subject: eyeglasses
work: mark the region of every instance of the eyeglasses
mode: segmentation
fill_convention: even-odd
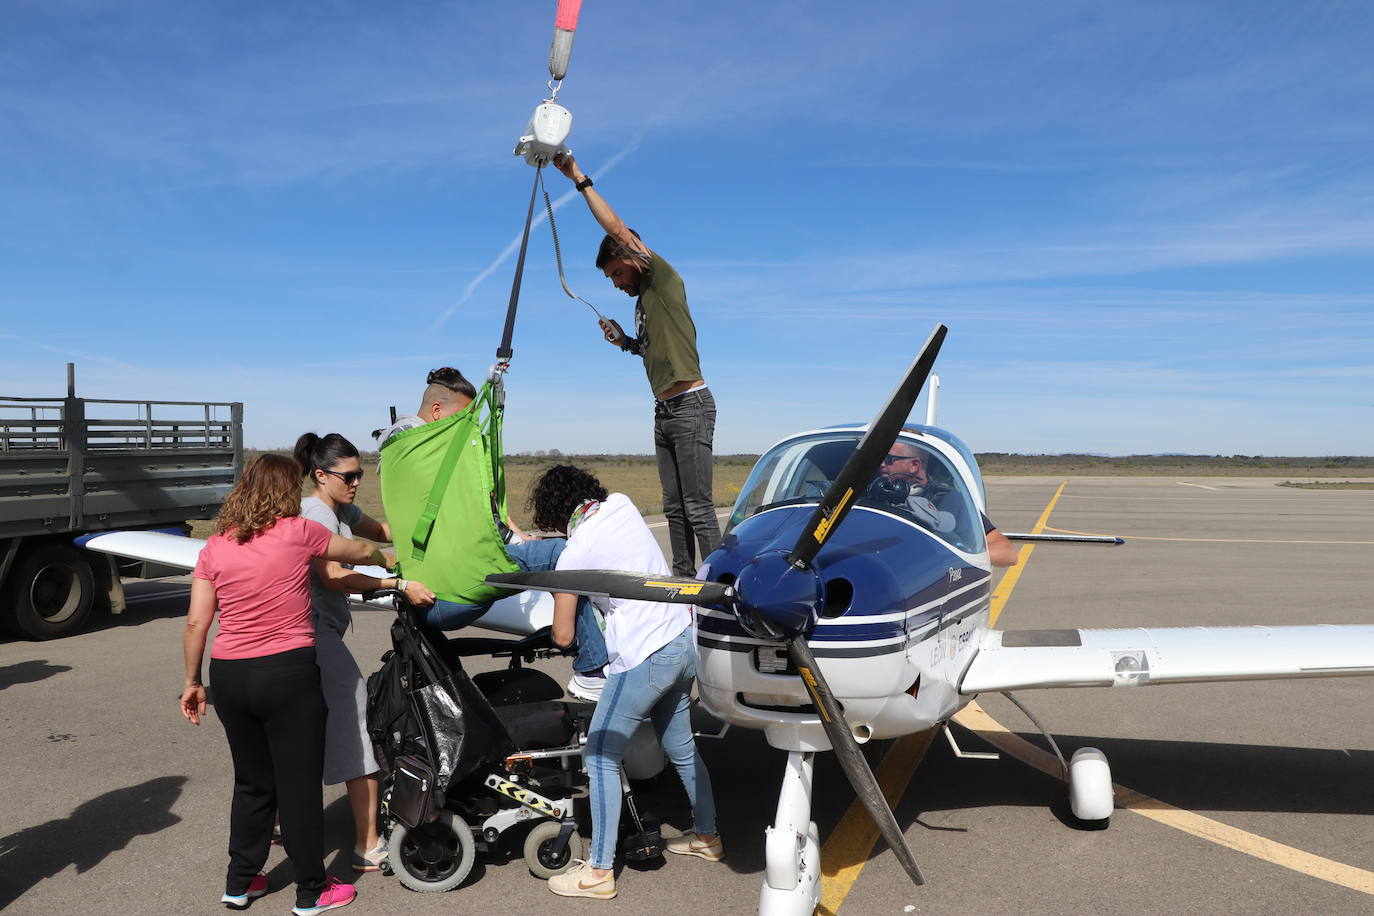
[[[364,471],[360,470],[345,472],[339,472],[321,468],[320,471],[337,477],[347,486],[353,486],[359,484],[364,475]]]
[[[893,464],[899,461],[915,461],[918,465],[922,463],[922,457],[918,455],[913,456],[907,455],[901,455],[890,453],[884,457],[884,464],[887,465]]]

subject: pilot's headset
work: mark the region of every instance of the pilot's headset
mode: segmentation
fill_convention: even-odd
[[[891,477],[879,470],[874,476],[867,489],[867,496],[876,502],[897,506],[905,505],[912,493],[919,495],[924,488],[904,478]],[[929,453],[921,448],[920,453],[923,463],[929,462]],[[884,467],[893,462],[889,458],[884,458]]]

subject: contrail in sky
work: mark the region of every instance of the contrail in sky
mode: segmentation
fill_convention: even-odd
[[[497,270],[519,249],[522,233],[518,233],[511,241],[486,268],[470,281],[458,301],[447,309],[439,316],[431,327],[431,331],[441,328],[461,306],[469,300],[479,285]],[[599,179],[609,173],[622,160],[637,149],[645,136],[642,131],[635,135],[627,146],[610,157],[592,177]],[[572,198],[578,196],[578,192],[574,189],[567,191],[552,202],[553,209],[559,209]],[[531,229],[547,220],[547,212],[541,209],[532,222]]]

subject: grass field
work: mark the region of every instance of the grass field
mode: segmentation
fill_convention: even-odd
[[[988,453],[977,456],[983,475],[995,476],[1265,476],[1307,478],[1374,477],[1374,457],[1159,456],[1027,455]],[[594,473],[610,491],[626,493],[646,516],[662,513],[662,496],[654,457],[646,455],[549,456],[513,455],[506,459],[508,506],[518,526],[530,528],[531,514],[527,506],[528,492],[537,478],[546,468],[559,463],[573,463]],[[717,506],[732,505],[757,457],[753,455],[716,455],[714,474],[714,497]],[[385,519],[376,471],[376,454],[363,457],[363,465],[369,473],[360,486],[357,502],[370,517]],[[1354,489],[1372,488],[1374,484],[1344,481],[1326,482],[1310,480],[1304,481],[1285,480],[1281,485],[1294,487]],[[193,534],[200,538],[210,534],[210,522],[193,522]]]
[[[527,505],[528,495],[535,481],[547,468],[559,463],[573,463],[595,474],[609,491],[626,493],[646,516],[662,513],[662,492],[654,459],[647,456],[592,456],[537,458],[514,456],[506,463],[508,506],[516,524],[527,530],[531,530],[532,514]],[[713,490],[716,506],[728,506],[734,503],[756,456],[719,456],[715,462]],[[356,501],[366,514],[379,520],[385,520],[376,468],[375,456],[364,457],[363,466],[368,472],[359,487]],[[212,529],[209,521],[192,522],[194,537],[207,537]]]

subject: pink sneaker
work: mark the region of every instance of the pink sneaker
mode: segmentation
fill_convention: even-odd
[[[251,901],[266,894],[268,889],[267,876],[263,873],[259,872],[252,880],[245,893],[237,895],[232,895],[226,892],[221,898],[221,902],[231,909],[239,910],[246,909]]]
[[[313,906],[304,906],[298,905],[292,908],[292,913],[296,916],[311,916],[348,905],[357,897],[356,888],[350,884],[344,884],[332,876],[327,878],[326,886]]]

